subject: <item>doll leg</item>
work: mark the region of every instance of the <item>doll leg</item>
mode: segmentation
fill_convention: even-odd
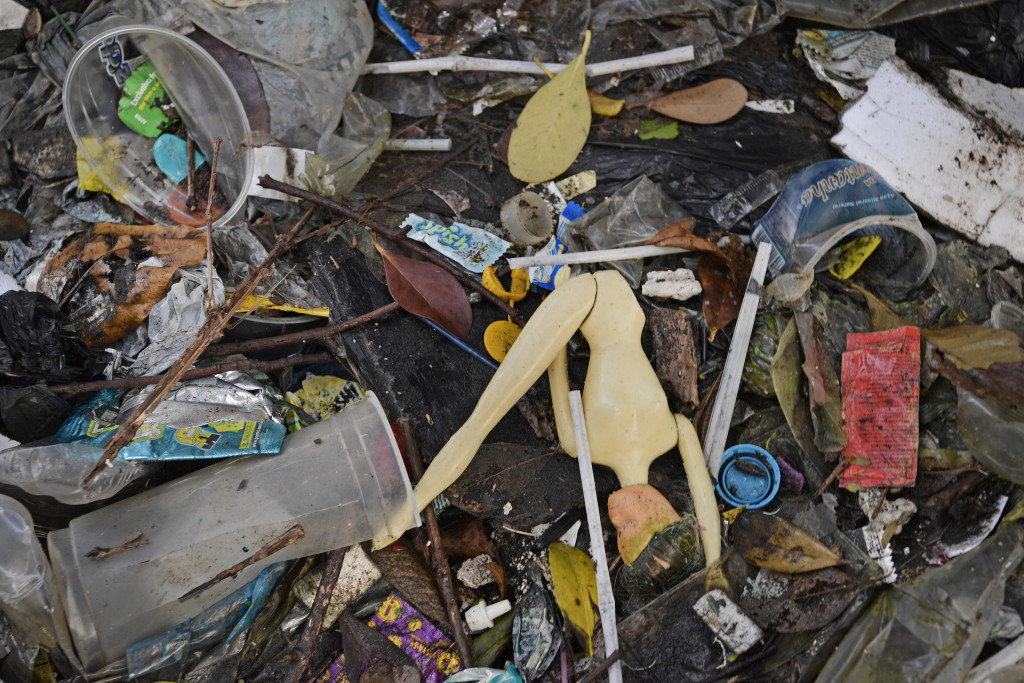
[[[540,306],[528,322],[482,394],[470,417],[445,445],[430,464],[415,490],[417,508],[422,510],[464,471],[491,430],[532,385],[552,362],[589,314],[596,296],[596,284],[592,275],[582,275],[557,288]]]
[[[685,416],[675,415],[679,439],[678,447],[681,454],[691,493],[694,502],[695,514],[698,522],[707,565],[709,566],[719,558],[721,550],[721,526],[719,513],[711,479],[696,432],[691,422]]]

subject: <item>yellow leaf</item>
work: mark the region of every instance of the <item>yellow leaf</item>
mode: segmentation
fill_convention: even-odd
[[[592,656],[594,651],[592,640],[594,630],[598,621],[597,608],[598,596],[594,563],[586,552],[559,542],[549,545],[549,559],[556,602],[572,629],[584,646],[588,657]]]
[[[777,516],[769,515],[760,511],[747,511],[740,515],[732,527],[733,545],[745,560],[760,567],[787,574],[805,572],[845,564],[843,559],[809,533]]]
[[[625,102],[625,99],[613,99],[589,90],[587,92],[590,102],[591,111],[595,114],[607,117],[613,117],[618,115],[621,111]]]
[[[590,41],[590,32],[587,30],[581,52],[566,68],[538,90],[524,107],[511,134],[508,149],[509,168],[514,177],[526,183],[543,182],[557,177],[570,167],[582,149],[589,134],[591,119],[591,109],[585,85],[585,57]]]

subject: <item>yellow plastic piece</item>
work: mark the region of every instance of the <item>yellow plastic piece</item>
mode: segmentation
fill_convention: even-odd
[[[329,317],[331,311],[326,307],[322,307],[309,309],[295,306],[274,304],[271,300],[266,297],[254,295],[249,295],[243,301],[238,312],[246,312],[253,309],[264,309],[310,315],[321,317]]]
[[[846,280],[855,273],[882,242],[882,238],[878,236],[865,236],[850,241],[841,246],[839,250],[839,262],[829,268],[831,274],[840,280]]]
[[[484,335],[484,345],[489,354],[495,361],[502,362],[523,329],[508,320],[500,320],[492,323],[486,328]]]
[[[721,552],[721,522],[712,482],[696,431],[689,419],[681,415],[675,415],[678,432],[678,446],[683,462],[694,504],[695,513],[698,523],[707,566],[710,566],[719,559]]]
[[[494,266],[487,266],[482,275],[482,281],[487,290],[511,304],[522,300],[529,291],[529,277],[525,269],[516,269],[511,272],[511,291],[506,290],[498,278]]]

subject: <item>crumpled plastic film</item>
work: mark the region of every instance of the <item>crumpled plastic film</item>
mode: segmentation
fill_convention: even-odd
[[[311,0],[300,3],[289,3],[272,0],[114,0],[109,7],[141,21],[178,29],[194,24],[243,53],[255,58],[252,63],[262,82],[270,113],[271,134],[286,146],[321,151],[319,146],[337,127],[345,102],[345,95],[351,91],[372,45],[373,25],[364,0]]]

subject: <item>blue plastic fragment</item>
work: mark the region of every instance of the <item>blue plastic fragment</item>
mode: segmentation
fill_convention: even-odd
[[[388,31],[412,54],[418,52],[422,47],[404,28],[394,17],[385,6],[383,2],[378,2],[376,10],[378,18]]]
[[[742,444],[727,449],[722,458],[718,484],[715,489],[719,495],[727,504],[736,507],[747,505],[749,509],[759,509],[768,505],[778,492],[781,480],[779,467],[773,456],[763,449],[754,445]]]
[[[187,159],[187,141],[174,135],[165,133],[158,137],[153,146],[153,153],[156,164],[174,184],[178,184],[185,180],[188,174]],[[197,148],[194,153],[194,164],[197,169],[207,161]]]

